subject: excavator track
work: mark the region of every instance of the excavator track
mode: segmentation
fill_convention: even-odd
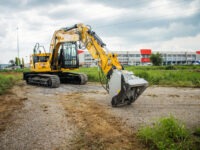
[[[87,83],[88,79],[87,75],[85,74],[79,74],[80,80],[81,80],[80,84],[83,85]]]
[[[33,75],[35,74],[30,74],[26,81],[28,83],[26,84],[36,85],[48,87],[52,88],[56,88],[59,87],[60,83],[60,80],[58,76],[57,75],[41,74]]]
[[[78,73],[64,72],[60,73],[58,75],[60,79],[60,82],[63,83],[78,84],[83,85],[87,83],[88,79],[87,75],[86,74]]]
[[[34,85],[42,86],[46,87],[55,88],[59,87],[60,83],[64,83],[77,84],[83,85],[87,83],[88,79],[88,78],[86,74],[77,73],[65,72],[50,72],[46,73],[28,72],[24,72],[23,75],[23,79],[26,80],[27,84]]]

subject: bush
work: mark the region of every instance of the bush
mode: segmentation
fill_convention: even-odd
[[[200,127],[196,128],[196,129],[194,133],[195,135],[200,137]]]
[[[1,75],[0,73],[0,95],[1,95],[8,89],[14,85],[15,81],[16,81],[20,78],[18,76],[8,75]]]
[[[167,66],[164,68],[167,70],[176,70],[176,67],[171,65]]]
[[[158,66],[160,66],[161,65],[163,60],[162,59],[162,55],[159,53],[155,53],[157,54],[151,54],[150,59],[153,64],[153,65]]]
[[[190,135],[188,131],[183,124],[176,119],[172,116],[168,117],[165,117],[161,118],[152,126],[148,126],[141,128],[138,132],[138,136],[141,140],[146,145],[150,147],[150,149],[157,149],[161,150],[170,149],[176,150],[183,149],[191,149],[192,144],[190,139]]]

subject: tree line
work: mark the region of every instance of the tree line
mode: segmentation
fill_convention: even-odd
[[[11,67],[16,66],[21,66],[19,67],[24,68],[25,64],[24,62],[24,58],[21,59],[17,57],[14,57],[16,58],[9,61]]]
[[[162,57],[160,53],[155,53],[157,54],[151,54],[150,58],[150,62],[151,61],[153,65],[158,66],[162,65],[162,60],[163,62]],[[11,67],[16,66],[21,66],[19,67],[24,68],[25,64],[24,63],[24,58],[21,59],[17,57],[14,57],[16,58],[11,60],[8,62],[12,65],[10,65]]]

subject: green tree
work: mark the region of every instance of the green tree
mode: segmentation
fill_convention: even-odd
[[[22,64],[21,62],[23,69],[25,65],[24,64],[24,58],[22,58]]]
[[[156,54],[152,54],[150,57],[150,59],[153,65],[158,66],[160,66],[162,63],[162,58],[161,54],[157,52]]]
[[[19,57],[18,60],[19,65],[21,65],[21,61]]]
[[[10,66],[14,66],[15,65],[15,61],[14,60],[10,60],[9,63],[12,65]]]
[[[19,62],[18,64],[18,59],[19,58],[15,57],[15,65],[18,66]]]
[[[17,57],[15,57],[15,65],[17,66],[21,65],[21,62],[19,58]]]

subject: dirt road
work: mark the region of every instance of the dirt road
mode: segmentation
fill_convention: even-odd
[[[24,101],[24,106],[23,108],[12,113],[13,120],[4,132],[0,132],[0,149],[81,149],[79,148],[88,149],[106,149],[114,149],[144,149],[136,139],[135,134],[138,128],[143,125],[153,122],[155,118],[172,114],[179,119],[186,123],[187,127],[191,129],[200,125],[200,89],[182,88],[154,87],[149,87],[137,101],[130,106],[116,108],[112,108],[110,102],[108,95],[100,85],[93,84],[81,85],[61,85],[59,88],[51,89],[26,85],[23,83],[22,87],[15,90],[16,93],[23,89],[26,98],[28,99]]]

